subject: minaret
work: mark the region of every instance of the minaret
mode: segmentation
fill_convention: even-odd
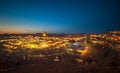
[[[45,37],[47,36],[47,34],[45,30],[43,33],[42,31],[42,36]]]

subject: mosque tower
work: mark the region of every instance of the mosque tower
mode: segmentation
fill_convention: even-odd
[[[42,31],[42,36],[45,37],[47,36],[47,34],[45,30],[43,33]]]

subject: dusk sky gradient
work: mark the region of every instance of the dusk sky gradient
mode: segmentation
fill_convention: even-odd
[[[96,33],[107,32],[116,30],[120,30],[120,1],[118,0],[0,0],[0,33],[36,33],[44,31],[46,31],[50,33],[92,33],[90,32]]]

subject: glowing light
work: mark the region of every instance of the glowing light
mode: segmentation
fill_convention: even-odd
[[[43,37],[46,37],[47,35],[46,31],[45,33],[44,31],[42,34]]]
[[[22,41],[18,41],[14,44],[17,45],[21,45],[22,43]]]
[[[35,44],[27,44],[26,47],[29,48],[34,49],[32,48],[37,48],[39,47]]]
[[[42,47],[44,48],[49,46],[47,44],[43,44]]]
[[[49,47],[48,43],[47,42],[43,42],[40,44],[40,48],[45,48]]]
[[[13,46],[12,45],[4,44],[3,45],[4,47],[9,48],[13,48]]]
[[[86,49],[82,51],[81,56],[87,55],[86,54],[88,50]]]
[[[86,45],[85,50],[82,51],[81,56],[87,55],[86,54],[88,51],[88,45],[87,47]]]

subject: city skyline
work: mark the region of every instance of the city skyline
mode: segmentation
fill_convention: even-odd
[[[92,1],[86,0],[85,1],[79,0],[69,0],[71,1],[63,0],[40,0],[41,1],[35,0],[29,0],[31,1],[25,0],[18,1],[16,0],[1,0],[0,3],[0,33],[38,33],[43,31],[47,31],[49,33],[99,33],[120,30],[120,14],[119,1],[117,0],[108,0],[110,1],[104,0],[90,0]]]

